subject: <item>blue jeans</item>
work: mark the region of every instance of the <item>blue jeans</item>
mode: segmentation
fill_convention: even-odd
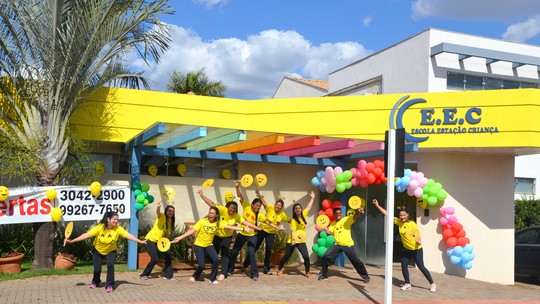
[[[247,243],[248,245],[248,255],[250,263],[251,269],[251,277],[254,278],[259,276],[258,272],[256,259],[255,254],[255,248],[257,240],[257,235],[253,236],[245,236],[241,234],[238,234],[235,241],[233,249],[231,255],[231,259],[229,263],[228,272],[232,274],[237,257],[244,244]]]
[[[294,249],[296,247],[301,254],[304,261],[304,263],[306,274],[310,272],[310,260],[308,251],[307,246],[305,243],[299,243],[293,246],[292,245],[291,243],[287,243],[285,253],[279,264],[278,270],[282,270],[286,262],[290,257],[291,256]]]
[[[151,259],[147,266],[141,274],[141,276],[149,276],[151,273],[154,267],[159,261],[158,253],[157,244],[148,240],[145,246],[149,255],[150,255]],[[172,255],[170,250],[168,250],[164,253],[165,255],[165,264],[163,272],[166,278],[170,278],[173,276],[172,259]]]
[[[221,274],[225,275],[226,277],[227,273],[230,259],[230,252],[229,248],[232,241],[232,236],[223,238],[216,236],[214,236],[213,245],[215,249],[217,254],[221,254],[221,262],[222,260],[221,269]]]
[[[101,279],[100,279],[102,267],[103,259],[106,259],[107,271],[106,286],[114,286],[114,264],[116,257],[116,251],[112,251],[106,255],[99,254],[94,247],[93,254],[93,263],[94,269],[92,283],[98,285],[101,283]]]
[[[324,255],[322,259],[322,275],[327,277],[328,273],[328,267],[331,261],[335,259],[339,253],[344,252],[347,257],[351,262],[355,269],[361,277],[368,275],[367,271],[364,265],[358,257],[354,249],[354,246],[342,246],[335,244],[329,248]]]
[[[195,279],[199,279],[199,278],[203,271],[205,267],[205,253],[210,258],[212,265],[211,270],[210,281],[214,282],[217,278],[217,275],[219,263],[218,257],[214,247],[213,246],[203,247],[198,246],[194,244],[194,250],[196,257],[198,266],[196,270],[192,275]]]
[[[430,273],[424,265],[423,256],[423,248],[416,250],[410,250],[403,248],[402,251],[401,264],[402,272],[405,282],[410,284],[410,280],[408,268],[409,260],[412,258],[414,258],[416,265],[426,278],[431,285],[433,280]]]
[[[259,231],[257,234],[257,242],[255,248],[255,253],[260,248],[264,240],[265,244],[264,267],[264,272],[266,273],[270,271],[270,262],[273,244],[274,244],[275,234],[272,234],[265,231]],[[243,263],[244,268],[245,267],[249,266],[250,262],[249,257],[246,257]]]

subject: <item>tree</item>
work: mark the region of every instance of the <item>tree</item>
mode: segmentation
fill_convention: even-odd
[[[221,81],[210,81],[203,68],[195,72],[191,71],[186,74],[181,73],[177,71],[173,72],[170,83],[168,85],[168,89],[172,92],[186,94],[191,92],[197,95],[220,97],[224,97],[226,88]]]
[[[39,0],[3,0],[0,5],[0,72],[2,77],[0,81],[0,140],[9,142],[12,150],[2,154],[7,157],[22,157],[26,162],[19,175],[33,177],[38,186],[53,186],[68,158],[69,150],[75,141],[69,129],[69,121],[74,112],[84,104],[95,91],[104,86],[139,88],[141,84],[147,88],[147,83],[140,73],[131,72],[122,59],[128,52],[135,51],[145,60],[150,59],[159,61],[160,53],[168,48],[170,41],[169,27],[160,22],[158,16],[173,13],[166,0],[157,1],[135,0]],[[35,243],[35,257],[32,268],[41,269],[52,269],[53,240],[55,223],[38,223],[34,225]]]

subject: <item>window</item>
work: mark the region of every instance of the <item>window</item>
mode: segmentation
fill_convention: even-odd
[[[465,89],[468,90],[482,90],[484,86],[484,81],[483,77],[467,75],[465,75]]]
[[[463,74],[460,74],[448,72],[447,75],[447,87],[448,89],[459,90],[463,90],[465,89],[464,76]]]
[[[535,193],[535,179],[533,178],[524,178],[516,177],[515,180],[515,193],[524,194],[529,194],[534,195]]]
[[[487,76],[484,80],[484,89],[487,90],[492,90],[503,89],[503,80],[491,78],[487,78]]]
[[[538,84],[532,83],[500,79],[488,77],[475,76],[456,73],[451,72],[447,72],[447,89],[454,90],[483,90],[506,89],[529,88],[538,88]]]

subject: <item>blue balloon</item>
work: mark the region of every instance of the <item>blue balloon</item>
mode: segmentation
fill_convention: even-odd
[[[462,256],[461,254],[461,259],[462,259],[461,263],[464,264],[470,261],[471,254],[467,252],[463,252]]]
[[[473,245],[470,244],[466,244],[464,247],[464,251],[467,252],[471,253],[473,250]]]
[[[319,180],[323,178],[325,175],[325,171],[323,170],[319,170],[317,173],[317,177]]]
[[[320,191],[322,192],[326,192],[326,186],[325,186],[322,184],[321,184],[318,186]]]
[[[463,253],[464,252],[463,247],[459,246],[455,246],[457,247],[454,247],[454,250],[452,254],[454,256],[461,257],[461,256]]]
[[[448,257],[452,256],[453,250],[453,248],[450,248],[446,250],[446,254]]]
[[[470,262],[465,263],[467,264],[461,265],[464,269],[468,270],[472,268],[472,262],[468,261]]]
[[[320,184],[320,182],[318,178],[317,177],[313,177],[311,181],[311,184],[316,187],[318,187]]]
[[[471,252],[470,261],[474,260],[475,256],[475,253],[473,252]]]
[[[404,176],[401,180],[401,186],[406,187],[410,184],[410,177],[408,176]]]
[[[406,185],[405,187],[401,185],[397,187],[396,186],[396,190],[401,193],[401,192],[405,192],[406,190]]]
[[[395,187],[397,187],[401,185],[401,177],[400,177],[396,179],[395,184],[394,182]]]
[[[404,176],[409,176],[412,171],[411,169],[405,169],[404,172]]]
[[[458,264],[461,262],[461,258],[457,256],[453,255],[450,258],[450,262],[453,264],[457,265]]]

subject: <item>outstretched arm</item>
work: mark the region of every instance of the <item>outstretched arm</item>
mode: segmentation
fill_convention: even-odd
[[[377,199],[373,199],[373,203],[377,208],[383,215],[387,216],[387,210],[380,206],[378,201]]]
[[[243,225],[248,227],[254,230],[259,231],[264,230],[261,227],[257,226],[246,220],[242,221],[242,223]]]
[[[156,205],[157,205],[156,211],[156,215],[159,219],[159,217],[161,214],[161,207],[163,203],[161,202],[163,201],[158,201]]]
[[[91,237],[88,233],[84,233],[74,239],[66,239],[65,242],[69,244],[77,242],[82,241]]]
[[[266,207],[267,205],[266,201],[264,200],[264,196],[260,194],[259,188],[258,187],[255,191],[257,197],[260,199],[263,206]]]
[[[181,235],[175,238],[170,242],[173,243],[177,243],[181,240],[185,238],[194,234],[195,233],[195,229],[194,228],[190,228],[188,231]]]
[[[240,203],[241,205],[244,200],[244,199],[241,193],[240,188],[240,184],[241,184],[240,180],[236,180],[235,183],[236,190],[237,194],[237,198],[238,196],[240,200]]]
[[[226,229],[238,231],[244,231],[248,233],[250,233],[252,229],[249,227],[241,227],[230,225],[225,225],[224,228]]]
[[[364,210],[362,206],[361,206],[356,210],[359,211],[355,213],[353,217],[354,221],[355,220],[360,216],[361,213],[362,215],[364,212]]]
[[[283,231],[286,229],[273,223],[268,220],[265,220],[264,223],[270,226],[279,231]]]
[[[305,210],[307,210],[308,213],[311,208],[312,208],[314,201],[315,197],[315,193],[314,191],[310,191],[309,196],[310,194],[311,198],[306,207]]]
[[[147,242],[147,240],[141,240],[134,236],[134,235],[130,233],[125,237],[129,240],[136,242],[140,244],[146,244]]]
[[[203,190],[201,189],[196,192],[199,194],[199,195],[207,205],[211,207],[216,205],[213,201],[208,198],[203,194]]]

